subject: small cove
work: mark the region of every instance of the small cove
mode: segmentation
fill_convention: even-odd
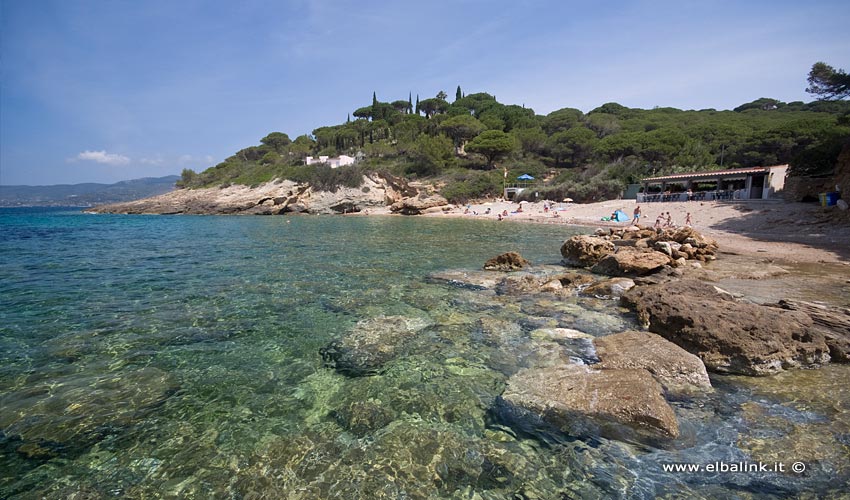
[[[603,439],[579,440],[525,435],[497,420],[489,410],[510,375],[523,367],[552,362],[551,353],[531,332],[546,327],[574,328],[596,336],[636,327],[634,319],[614,302],[577,296],[566,299],[510,298],[429,280],[430,274],[452,269],[477,270],[487,258],[514,249],[538,266],[557,265],[560,242],[581,230],[562,226],[390,217],[167,217],[92,215],[56,210],[16,209],[0,211],[2,304],[0,308],[0,399],[2,406],[0,496],[14,498],[62,498],[79,491],[95,497],[416,498],[652,498],[658,496],[779,498],[844,492],[850,475],[850,393],[845,386],[850,370],[846,365],[790,372],[768,379],[713,376],[713,395],[673,402],[684,436],[668,448],[655,449]],[[361,320],[384,315],[426,319],[431,326],[380,375],[351,378],[324,367],[318,350]],[[675,463],[754,462],[806,462],[806,473],[669,473],[660,465]],[[579,346],[558,345],[572,357],[588,356]],[[799,280],[812,270],[790,269]]]

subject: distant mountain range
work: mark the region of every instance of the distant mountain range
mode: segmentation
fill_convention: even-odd
[[[176,175],[156,178],[146,178],[123,181],[112,184],[89,183],[40,186],[14,185],[0,185],[0,207],[33,206],[62,206],[85,207],[101,204],[125,202],[162,194],[174,190],[175,182],[181,178]]]

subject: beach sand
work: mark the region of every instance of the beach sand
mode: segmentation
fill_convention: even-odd
[[[850,211],[841,211],[836,207],[823,207],[814,203],[799,203],[774,200],[749,200],[745,201],[707,201],[640,203],[642,215],[639,225],[653,227],[659,214],[669,212],[675,225],[684,225],[686,214],[690,212],[693,227],[718,241],[723,252],[735,254],[766,257],[792,262],[805,262],[842,263],[850,266]],[[636,204],[635,200],[612,200],[588,204],[566,203],[551,203],[549,212],[544,210],[544,202],[522,203],[522,212],[518,212],[519,204],[501,201],[482,202],[453,208],[448,211],[432,209],[423,216],[430,217],[457,217],[497,221],[497,213],[509,212],[502,223],[517,223],[522,222],[577,225],[590,228],[603,227],[628,227],[632,222],[616,223],[601,220],[616,210],[622,210],[631,217]],[[484,215],[489,207],[490,215]]]

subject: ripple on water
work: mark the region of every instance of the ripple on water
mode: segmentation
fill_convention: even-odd
[[[535,498],[774,497],[841,492],[848,480],[848,420],[847,366],[794,372],[767,379],[716,377],[714,394],[673,402],[683,437],[670,447],[658,448],[601,439],[576,440],[565,435],[546,443],[499,422],[489,411],[510,375],[522,368],[573,361],[596,362],[589,338],[634,328],[634,321],[613,302],[573,295],[498,295],[489,276],[473,273],[483,286],[457,286],[436,278],[448,270],[476,270],[488,257],[514,249],[536,264],[557,262],[560,242],[571,233],[561,226],[529,226],[398,218],[155,217],[87,216],[62,212],[25,215],[0,212],[0,224],[29,232],[29,237],[0,240],[0,285],[4,300],[0,304],[0,497],[118,497],[397,498]],[[429,326],[377,374],[352,379],[323,366],[318,350],[365,320],[384,315],[427,320]],[[666,463],[797,459],[813,464],[805,475],[669,474],[660,467]],[[541,265],[538,274],[558,271]]]

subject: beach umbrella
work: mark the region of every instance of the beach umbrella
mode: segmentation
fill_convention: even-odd
[[[571,198],[564,198],[563,201],[564,202],[570,203],[568,202],[573,202],[573,199]]]
[[[516,178],[519,180],[534,180],[534,177],[533,177],[528,174],[524,174]]]

